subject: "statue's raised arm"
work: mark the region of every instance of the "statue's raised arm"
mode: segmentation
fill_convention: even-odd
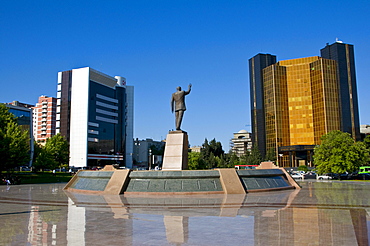
[[[191,90],[192,85],[191,82],[188,86],[188,90],[184,93],[187,95],[189,94]]]

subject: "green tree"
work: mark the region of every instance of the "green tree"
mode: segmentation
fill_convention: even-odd
[[[48,138],[44,147],[45,151],[48,153],[47,155],[51,156],[55,162],[51,163],[53,165],[49,168],[54,169],[60,167],[64,164],[67,164],[69,161],[69,145],[65,138],[59,133],[49,138]]]
[[[270,161],[275,162],[277,158],[276,157],[276,153],[275,148],[269,148],[265,156],[264,160],[266,161]]]
[[[308,171],[308,167],[306,165],[302,165],[298,167],[298,171],[302,171],[307,172]]]
[[[222,148],[222,144],[214,139],[209,142],[206,138],[205,141],[202,146],[200,158],[200,162],[203,164],[201,166],[205,168],[212,169],[210,168],[220,167],[219,165],[223,166],[227,165],[225,163],[224,152]]]
[[[238,156],[237,157],[236,153],[232,152],[230,153],[229,153],[227,157],[228,157],[226,161],[228,162],[228,167],[236,167],[234,166],[240,164],[240,160]]]
[[[33,163],[35,163],[37,158],[41,152],[43,148],[43,146],[39,143],[35,141],[34,142],[34,150],[33,159]]]
[[[224,153],[224,149],[223,151],[221,142],[216,141],[215,137],[214,139],[209,142],[210,150],[214,155],[216,157],[221,157]]]
[[[28,162],[30,158],[29,151],[30,147],[28,142],[30,141],[28,131],[22,131],[18,124],[14,115],[10,113],[5,105],[0,104],[0,172],[4,170],[9,170],[13,168],[24,164]]]
[[[53,158],[52,154],[45,149],[45,147],[44,147],[39,150],[41,150],[36,158],[34,164],[33,162],[33,167],[39,170],[49,169],[53,169],[57,167],[58,166],[58,162]]]
[[[249,156],[248,156],[247,160],[247,164],[252,165],[259,165],[261,163],[262,159],[262,157],[259,150],[257,146],[253,146]]]
[[[338,130],[332,131],[327,134],[323,135],[321,139],[322,141],[321,145],[315,147],[314,152],[314,164],[315,164],[319,174],[326,173],[338,173],[351,172],[355,171],[369,160],[369,151],[366,147],[365,143],[361,142],[355,142],[351,137],[349,133],[345,133]]]
[[[203,167],[201,167],[202,162],[199,162],[201,153],[199,152],[189,152],[188,155],[188,166],[189,170],[194,170],[203,169]]]
[[[364,142],[366,146],[366,148],[370,150],[370,135],[367,135],[364,140]]]

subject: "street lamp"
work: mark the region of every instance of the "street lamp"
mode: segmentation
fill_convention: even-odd
[[[153,150],[149,149],[149,153],[148,166],[148,170],[152,169],[151,168],[151,161],[152,151]]]
[[[281,167],[280,162],[281,158],[282,160],[283,154],[278,154],[279,157],[278,162],[278,166]]]

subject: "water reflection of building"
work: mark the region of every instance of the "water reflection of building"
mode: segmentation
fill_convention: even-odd
[[[272,214],[265,211],[260,211],[255,214],[255,244],[258,245],[368,245],[368,230],[366,222],[366,211],[363,209],[340,209],[340,211],[335,210],[312,208],[288,208],[290,209],[278,210]]]
[[[64,202],[58,206],[32,206],[28,218],[28,242],[32,245],[76,245],[80,246],[89,245],[161,245],[166,244],[215,245],[221,242],[234,245],[368,245],[368,227],[366,217],[366,210],[358,206],[333,206],[332,202],[345,200],[348,195],[325,196],[316,192],[323,187],[319,186],[306,189],[243,195],[210,195],[206,197],[194,196],[152,196],[142,197],[138,196],[108,195],[104,196],[79,194],[67,192],[68,198],[68,204]]]
[[[107,225],[107,219],[112,225],[104,229],[119,234],[126,233],[125,240],[130,231],[136,231],[134,224],[130,224],[128,220],[119,222],[121,218],[131,218],[135,214],[140,214],[140,218],[153,222],[152,216],[162,216],[163,225],[156,223],[155,226],[164,226],[162,233],[166,236],[167,242],[176,244],[191,243],[195,240],[206,240],[211,244],[213,240],[220,240],[219,236],[225,232],[230,233],[233,227],[226,227],[207,223],[208,230],[215,230],[208,232],[206,228],[202,228],[203,239],[197,238],[197,232],[193,229],[202,225],[211,218],[219,218],[223,220],[227,218],[239,218],[239,223],[234,229],[243,231],[250,228],[242,228],[239,226],[253,223],[254,245],[368,245],[368,230],[366,218],[367,212],[363,209],[344,208],[334,209],[321,208],[317,206],[311,207],[292,205],[300,191],[296,191],[281,192],[273,194],[253,194],[237,196],[212,195],[207,198],[195,197],[135,197],[113,196],[96,196],[94,203],[99,204],[100,209],[85,207],[83,214],[80,209],[90,198],[86,195],[72,195],[69,209],[76,210],[80,216],[87,216],[73,223],[84,223],[78,230],[87,237],[90,226],[98,227]],[[317,198],[308,196],[308,200],[317,202]],[[119,225],[125,228],[124,232],[114,227]],[[110,209],[105,209],[103,204],[109,205]],[[211,233],[213,239],[207,237],[207,233]],[[157,230],[154,235],[159,235]],[[240,223],[244,221],[248,224]],[[91,209],[91,213],[87,212]]]
[[[94,204],[98,204],[98,206],[83,206],[76,204],[70,197],[68,200],[68,222],[67,238],[68,246],[101,245],[132,245],[133,227],[131,218],[129,217],[126,209],[119,205],[119,196],[109,196],[105,199],[100,196],[89,196],[95,200],[93,201],[89,200]],[[83,195],[75,194],[73,197],[75,201],[79,199],[90,199]],[[114,204],[110,206],[107,204]],[[98,232],[99,236],[96,235]]]
[[[28,233],[27,240],[30,245],[66,245],[66,236],[67,230],[66,219],[63,219],[67,216],[60,213],[55,213],[56,210],[60,211],[54,207],[35,206],[31,206],[29,218],[28,223]]]

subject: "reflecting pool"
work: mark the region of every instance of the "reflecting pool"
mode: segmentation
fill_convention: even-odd
[[[118,245],[368,245],[370,230],[370,182],[312,181],[302,181],[302,190],[291,190],[271,192],[253,193],[245,195],[217,195],[163,196],[87,195],[79,193],[70,193],[62,191],[65,184],[26,185],[12,186],[0,186],[0,245],[74,245],[78,246],[103,245],[111,246]]]

